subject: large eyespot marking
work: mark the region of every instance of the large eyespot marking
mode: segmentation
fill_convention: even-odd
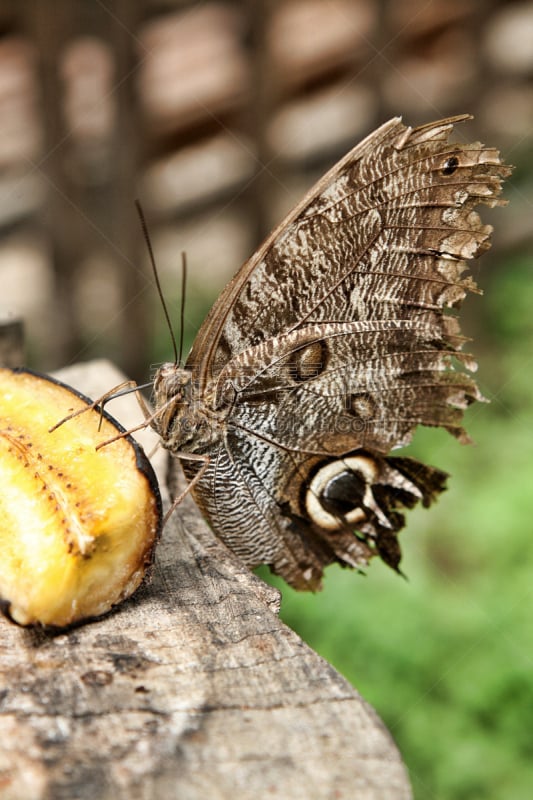
[[[343,517],[353,511],[354,507],[360,505],[363,501],[366,485],[364,480],[358,472],[345,470],[333,476],[325,485],[320,498],[322,506],[329,512],[335,515]]]
[[[375,511],[375,504],[372,494],[371,488],[378,475],[378,468],[375,461],[367,456],[361,455],[348,457],[329,462],[319,469],[312,479],[305,496],[306,509],[311,520],[320,527],[332,531],[339,530],[347,524],[354,525],[367,519],[368,509]]]
[[[291,378],[297,382],[305,382],[319,375],[326,369],[328,358],[328,348],[325,341],[320,340],[300,348],[291,353],[288,363]]]
[[[426,497],[409,473],[409,461],[403,460],[404,472],[385,460],[360,450],[353,455],[331,460],[322,464],[312,478],[305,493],[305,509],[311,521],[320,528],[332,532],[365,526],[367,534],[369,527],[382,533],[398,530],[398,518],[397,507],[411,507]],[[398,458],[394,463],[400,465]]]

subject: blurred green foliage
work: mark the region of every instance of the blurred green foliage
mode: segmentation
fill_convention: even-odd
[[[372,563],[363,577],[334,566],[327,571],[324,591],[314,596],[299,595],[264,572],[260,574],[283,590],[282,617],[308,644],[335,666],[377,710],[398,744],[407,764],[417,800],[502,800],[530,800],[533,783],[533,455],[532,377],[533,373],[533,257],[519,253],[493,270],[483,301],[473,301],[489,326],[472,348],[480,358],[479,383],[491,405],[477,404],[467,412],[466,425],[477,445],[463,448],[443,431],[420,430],[408,452],[450,472],[449,489],[433,509],[411,512],[402,536],[404,581],[381,563]]]

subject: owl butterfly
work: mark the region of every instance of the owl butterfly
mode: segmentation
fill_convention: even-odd
[[[167,449],[180,460],[195,499],[217,536],[250,568],[264,562],[296,589],[318,590],[325,565],[336,562],[359,569],[375,554],[397,570],[401,555],[397,535],[405,520],[401,510],[419,503],[428,506],[445,487],[445,473],[410,458],[389,456],[389,452],[408,443],[417,425],[441,426],[463,442],[469,440],[460,423],[464,408],[482,397],[474,381],[463,370],[476,368],[470,357],[461,353],[463,341],[456,316],[444,310],[458,307],[468,291],[477,290],[472,278],[461,278],[467,261],[488,249],[491,227],[483,224],[474,209],[479,203],[498,206],[502,179],[510,173],[496,150],[482,145],[449,143],[453,123],[469,119],[467,114],[412,129],[393,118],[360,143],[323,177],[235,275],[219,297],[199,331],[185,366],[168,362],[157,371],[154,384],[155,408],[152,424]]]

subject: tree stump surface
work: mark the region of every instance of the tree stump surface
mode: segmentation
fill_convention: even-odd
[[[256,800],[264,798],[302,799],[401,800],[412,797],[406,772],[397,749],[376,713],[342,677],[278,619],[279,594],[244,568],[212,534],[188,497],[170,519],[158,548],[151,580],[131,599],[104,618],[57,635],[19,627],[2,618],[0,644],[0,794],[2,800],[144,800]],[[64,369],[57,377],[96,398],[124,378],[109,362],[97,361]],[[133,394],[110,403],[109,412],[128,427],[142,420]],[[162,487],[166,486],[166,454],[161,448],[152,459]],[[156,438],[150,430],[138,435],[149,453]]]

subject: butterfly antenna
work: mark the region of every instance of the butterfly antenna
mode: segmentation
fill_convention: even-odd
[[[158,293],[170,335],[174,353],[175,364],[179,364],[177,344],[168,310],[163,294],[156,265],[150,238],[148,232],[146,221],[142,207],[139,200],[135,200],[135,204],[140,220],[142,230],[148,251],[154,277]],[[181,357],[181,345],[180,347],[180,359]]]
[[[180,318],[179,341],[179,359],[177,363],[181,364],[183,351],[184,329],[185,304],[187,275],[187,265],[185,252],[182,252],[182,276],[181,297]]]

